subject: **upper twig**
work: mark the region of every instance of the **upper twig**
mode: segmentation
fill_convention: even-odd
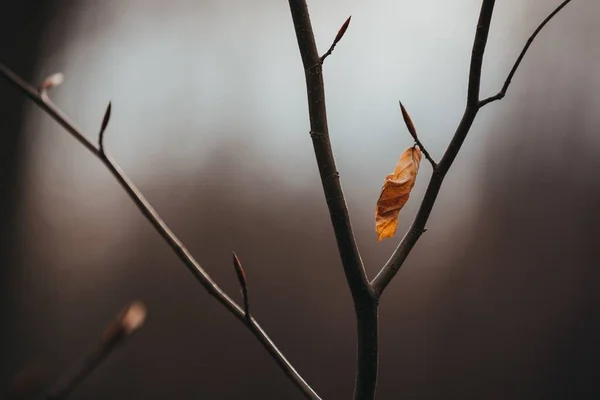
[[[495,0],[483,0],[481,8],[474,41],[473,46],[469,73],[469,77],[467,93],[467,108],[473,108],[477,106],[479,100],[483,59],[487,42],[493,11],[495,4]]]
[[[501,89],[496,95],[489,97],[479,102],[479,108],[480,108],[494,101],[503,99],[505,96],[507,91],[518,68],[526,53],[536,37],[548,22],[572,0],[565,0],[551,13],[543,20],[528,39],[522,50],[509,73]]]
[[[319,61],[321,65],[324,61],[333,51],[338,42],[341,40],[345,33],[348,27],[351,20],[351,16],[349,16],[342,26],[340,28],[332,44],[325,54],[321,56]]]
[[[147,219],[184,264],[211,296],[224,306],[239,320],[243,322],[276,362],[283,371],[303,394],[308,399],[319,400],[320,398],[317,394],[293,367],[254,318],[248,322],[244,310],[224,292],[194,258],[181,241],[171,230],[135,185],[123,172],[120,167],[108,154],[96,147],[68,117],[46,96],[40,95],[46,91],[40,92],[32,87],[0,62],[0,75],[7,79],[10,83],[17,87],[29,98],[56,121],[105,165],[133,201],[143,215]]]

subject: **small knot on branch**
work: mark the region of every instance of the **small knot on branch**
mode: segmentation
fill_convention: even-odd
[[[309,133],[312,139],[319,139],[323,140],[329,135],[327,134],[322,132],[310,131]]]
[[[337,171],[323,179],[324,183],[325,182],[331,179],[338,179],[340,175],[339,176],[339,171],[338,173]]]

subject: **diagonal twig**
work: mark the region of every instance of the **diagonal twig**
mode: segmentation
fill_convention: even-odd
[[[316,45],[306,0],[289,0],[289,4],[305,75],[311,137],[325,197],[347,283],[352,296],[357,322],[358,339],[357,348],[357,370],[355,382],[354,399],[371,400],[375,394],[378,364],[378,302],[368,281],[354,236],[347,207],[335,162],[328,129],[322,68]]]
[[[212,296],[239,320],[246,325],[259,342],[267,351],[286,375],[302,393],[306,398],[316,400],[321,399],[318,395],[294,368],[281,352],[254,318],[247,323],[244,310],[224,292],[193,257],[180,240],[171,230],[135,185],[123,172],[118,164],[105,152],[96,147],[83,133],[47,96],[41,96],[42,92],[35,89],[0,62],[0,75],[23,92],[30,99],[50,116],[105,165],[132,200],[144,216],[172,249],[187,268],[207,291]]]
[[[528,39],[507,77],[500,91],[495,95],[489,97],[479,102],[479,106],[480,108],[494,101],[500,100],[504,98],[515,74],[526,53],[536,37],[546,24],[572,0],[564,0],[559,6],[543,20]]]

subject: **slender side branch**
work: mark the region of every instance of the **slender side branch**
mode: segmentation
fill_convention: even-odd
[[[424,197],[413,223],[389,259],[371,283],[376,294],[380,296],[403,264],[414,246],[424,231],[427,222],[434,205],[445,176],[452,165],[480,109],[485,105],[493,101],[503,98],[515,72],[533,40],[550,19],[572,0],[565,0],[545,19],[531,36],[510,73],[500,93],[482,101],[479,101],[482,64],[494,7],[496,0],[483,0],[474,41],[470,66],[469,81],[467,95],[467,102],[463,116],[447,149],[437,168],[433,173]]]
[[[348,27],[351,20],[351,16],[350,15],[339,30],[332,44],[325,54],[324,55],[320,57],[320,64],[323,64],[324,60],[330,55],[331,55],[337,44],[342,38],[344,35]]]
[[[22,91],[29,98],[56,121],[89,151],[101,161],[113,175],[135,204],[143,215],[147,219],[193,275],[206,290],[212,296],[228,310],[239,320],[244,323],[260,343],[267,351],[286,375],[308,399],[319,400],[320,398],[316,393],[293,367],[254,318],[247,322],[245,312],[214,282],[210,276],[200,265],[154,209],[135,185],[123,172],[117,163],[106,153],[97,148],[67,116],[46,96],[32,87],[0,62],[0,75]]]
[[[307,5],[305,0],[289,0],[289,4],[301,57],[305,73],[311,137],[322,184],[345,275],[353,300],[357,319],[358,345],[357,371],[354,394],[355,399],[370,400],[374,397],[377,377],[378,359],[378,303],[368,282],[352,229],[349,215],[333,154],[328,129],[322,68],[316,45]]]
[[[378,275],[373,279],[372,284],[375,293],[380,296],[403,264],[412,249],[424,231],[426,223],[429,217],[445,176],[457,155],[477,114],[483,58],[492,17],[495,0],[483,0],[474,41],[470,65],[469,80],[467,94],[467,104],[463,116],[445,153],[437,167],[433,173],[424,197],[413,223],[390,258],[382,268]]]
[[[526,53],[536,37],[539,33],[550,20],[568,4],[572,0],[564,0],[558,7],[543,20],[528,39],[506,79],[500,91],[495,95],[487,98],[479,102],[479,109],[490,103],[504,98],[515,74]]]
[[[433,169],[437,169],[437,165],[438,166],[436,162],[429,153],[422,143],[417,137],[415,140],[415,144],[418,146],[425,157],[430,163]]]

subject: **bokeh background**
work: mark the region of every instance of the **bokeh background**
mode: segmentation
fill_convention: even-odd
[[[245,265],[253,313],[300,372],[325,399],[351,398],[355,366],[355,322],[322,193],[309,135],[303,71],[286,1],[49,0],[0,2],[0,60],[33,84],[60,70],[67,80],[51,96],[89,135],[96,135],[108,100],[114,107],[105,145],[212,276],[235,299],[241,298],[230,258],[234,249]],[[507,98],[483,109],[445,183],[425,234],[382,299],[379,399],[591,399],[600,397],[600,248],[597,242],[600,235],[600,72],[600,3],[574,0],[539,36],[517,74]],[[101,164],[47,116],[4,81],[0,81],[0,196],[1,390],[5,394],[24,369],[51,381],[85,355],[120,308],[138,298],[150,309],[146,326],[72,394],[72,399],[207,399],[302,398],[246,329],[210,297],[179,262]],[[410,201],[401,213],[399,238],[377,244],[373,212],[382,182],[411,140],[403,125],[396,101],[403,100],[430,152],[439,159],[461,115],[465,101],[469,57],[480,1],[322,0],[309,3],[319,49],[324,52],[347,15],[354,17],[347,33],[324,67],[331,137],[357,238],[370,278],[376,274],[413,218],[431,172],[424,162]],[[497,4],[484,65],[482,96],[496,93],[532,29],[558,4],[558,0],[505,0]]]

